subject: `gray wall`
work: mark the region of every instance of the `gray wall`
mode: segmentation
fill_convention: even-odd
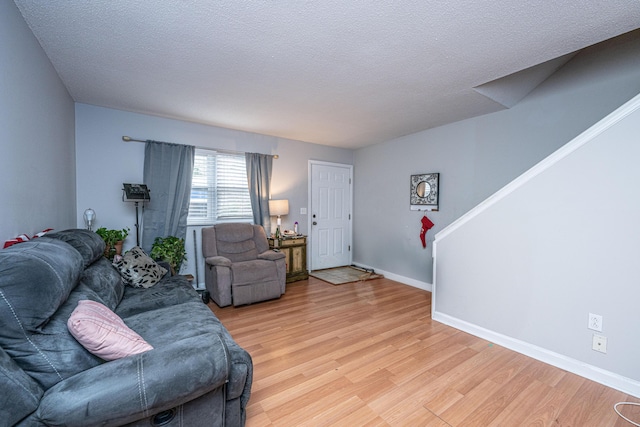
[[[459,122],[407,136],[356,151],[354,165],[355,182],[354,205],[354,263],[372,267],[399,281],[430,289],[432,281],[432,241],[436,233],[503,186],[631,98],[640,91],[640,30],[592,47],[580,53],[511,109]],[[436,225],[428,233],[428,248],[423,250],[419,237],[423,212],[409,211],[409,184],[410,174],[440,172],[440,211],[426,214]]]
[[[125,250],[135,245],[135,209],[133,204],[122,202],[122,182],[143,183],[144,144],[136,142],[123,142],[121,138],[125,135],[138,139],[150,139],[192,145],[203,148],[221,149],[280,155],[273,161],[272,198],[289,198],[290,214],[282,218],[283,228],[293,228],[293,223],[298,220],[302,234],[307,232],[307,216],[300,214],[300,207],[307,207],[308,179],[307,165],[309,159],[349,164],[353,162],[353,151],[295,141],[152,116],[76,103],[77,176],[78,182],[76,221],[79,227],[84,225],[82,217],[84,210],[90,207],[96,211],[97,218],[96,227],[118,228],[131,227],[131,234],[125,242]],[[182,273],[195,274],[193,235],[192,229],[196,229],[196,237],[200,238],[200,227],[188,229],[187,238],[188,262],[183,266]],[[199,280],[204,283],[203,262],[199,258]],[[198,253],[201,247],[198,239]]]
[[[75,225],[74,112],[73,101],[67,92],[50,62],[13,2],[4,0],[0,5],[0,180],[0,243],[19,234],[26,233],[30,236],[46,228],[64,229]]]
[[[512,347],[551,363],[640,397],[640,342],[638,338],[640,289],[638,285],[640,250],[640,200],[634,187],[640,180],[638,136],[640,132],[640,94],[631,108],[623,108],[625,115],[614,115],[594,127],[463,218],[436,236],[436,280],[434,294],[434,318],[508,347]],[[591,350],[593,332],[587,328],[589,312],[603,316],[603,329],[599,334],[607,337],[607,354]]]

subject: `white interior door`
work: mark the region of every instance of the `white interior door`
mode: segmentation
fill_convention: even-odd
[[[309,219],[310,223],[310,264],[311,270],[316,270],[347,265],[351,265],[351,253],[352,225],[351,221],[352,203],[352,166],[332,163],[309,161],[310,177],[310,192],[311,198]]]

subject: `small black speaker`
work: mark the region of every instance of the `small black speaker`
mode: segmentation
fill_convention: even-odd
[[[201,295],[203,303],[208,304],[210,300],[210,294],[208,290],[204,290]]]

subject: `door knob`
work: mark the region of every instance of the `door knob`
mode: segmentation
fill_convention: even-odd
[[[317,225],[317,222],[314,221],[312,224],[313,225]]]

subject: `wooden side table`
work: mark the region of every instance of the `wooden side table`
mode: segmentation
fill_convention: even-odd
[[[308,279],[308,272],[306,263],[307,253],[307,244],[306,242],[307,236],[297,236],[279,239],[279,241],[273,238],[268,238],[270,249],[278,249],[285,254],[286,270],[286,282],[288,283],[300,280]]]

